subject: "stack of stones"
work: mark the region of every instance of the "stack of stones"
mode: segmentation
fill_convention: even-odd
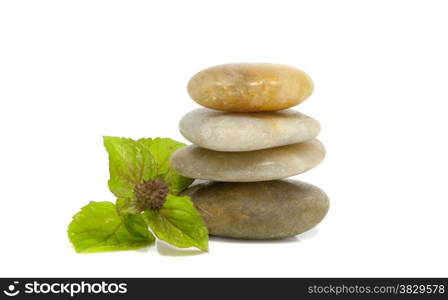
[[[329,206],[329,200],[325,193],[317,187],[303,182],[284,179],[312,169],[324,159],[325,151],[323,146],[315,137],[320,133],[320,125],[316,120],[299,112],[288,109],[304,101],[312,93],[313,83],[307,74],[293,67],[273,64],[244,64],[220,65],[206,69],[193,76],[188,85],[188,92],[194,101],[207,108],[200,108],[187,113],[180,122],[180,131],[185,138],[194,144],[183,148],[174,153],[171,159],[171,167],[181,175],[202,180],[182,193],[190,196],[205,222],[211,235],[245,239],[278,239],[297,235],[314,227],[326,216]]]

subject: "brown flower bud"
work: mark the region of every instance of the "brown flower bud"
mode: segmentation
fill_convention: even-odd
[[[160,210],[165,202],[169,191],[166,185],[163,180],[157,179],[151,179],[139,184],[135,185],[134,189],[134,193],[136,197],[133,206],[140,212],[148,209],[155,210]]]

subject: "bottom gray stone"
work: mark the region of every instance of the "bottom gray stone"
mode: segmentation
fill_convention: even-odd
[[[320,189],[310,184],[293,180],[277,180],[273,181],[235,183],[223,182],[207,182],[194,185],[181,194],[190,196],[205,222],[210,234],[216,236],[246,239],[277,239],[289,237],[302,233],[316,226],[327,214],[329,207],[329,201],[327,195]]]

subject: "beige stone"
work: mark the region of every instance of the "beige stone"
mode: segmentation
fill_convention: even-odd
[[[314,139],[306,142],[279,147],[261,150],[244,152],[220,152],[206,149],[191,145],[180,149],[171,156],[170,163],[172,168],[181,175],[192,178],[218,181],[239,182],[245,182],[262,181],[287,178],[304,172],[318,165],[323,159],[325,155],[325,148],[318,140]]]
[[[226,237],[246,239],[275,239],[293,236],[304,232],[316,226],[325,216],[329,208],[329,200],[325,193],[317,187],[303,182],[288,180],[248,183],[233,183],[213,182],[192,186],[182,194],[190,196],[201,215],[211,235]]]
[[[285,65],[261,63],[237,63],[231,64],[220,65],[208,68],[198,73],[192,77],[188,84],[188,91],[193,100],[199,104],[209,108],[220,110],[236,112],[274,111],[292,107],[302,102],[310,96],[313,90],[313,84],[311,78],[301,70]]]
[[[318,122],[312,118],[296,111],[292,110],[286,110],[275,112],[241,113],[223,112],[204,108],[200,108],[187,113],[181,120],[179,126],[180,131],[185,138],[195,145],[205,148],[218,151],[229,151],[234,152],[258,150],[287,145],[306,141],[314,138],[320,133],[320,126]]]

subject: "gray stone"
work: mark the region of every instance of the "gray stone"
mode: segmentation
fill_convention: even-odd
[[[173,154],[170,161],[171,166],[175,171],[184,176],[192,178],[217,181],[238,182],[248,182],[272,180],[285,178],[299,174],[311,169],[320,163],[323,159],[325,155],[325,148],[318,140],[314,139],[306,142],[262,150],[243,152],[220,152],[206,149],[191,145],[180,149]]]
[[[187,113],[181,120],[179,126],[180,131],[185,138],[195,145],[205,148],[218,151],[250,151],[275,147],[302,142],[308,140],[315,138],[320,132],[320,124],[312,118],[294,110],[288,110],[273,112],[243,113],[235,113],[218,111],[204,108],[200,108]]]
[[[246,239],[278,239],[297,235],[315,227],[325,216],[329,208],[329,200],[325,193],[320,189],[310,184],[298,181],[288,180],[278,180],[262,182],[238,183],[212,182],[194,185],[181,194],[191,196],[195,206],[200,213],[211,235],[226,237]]]

